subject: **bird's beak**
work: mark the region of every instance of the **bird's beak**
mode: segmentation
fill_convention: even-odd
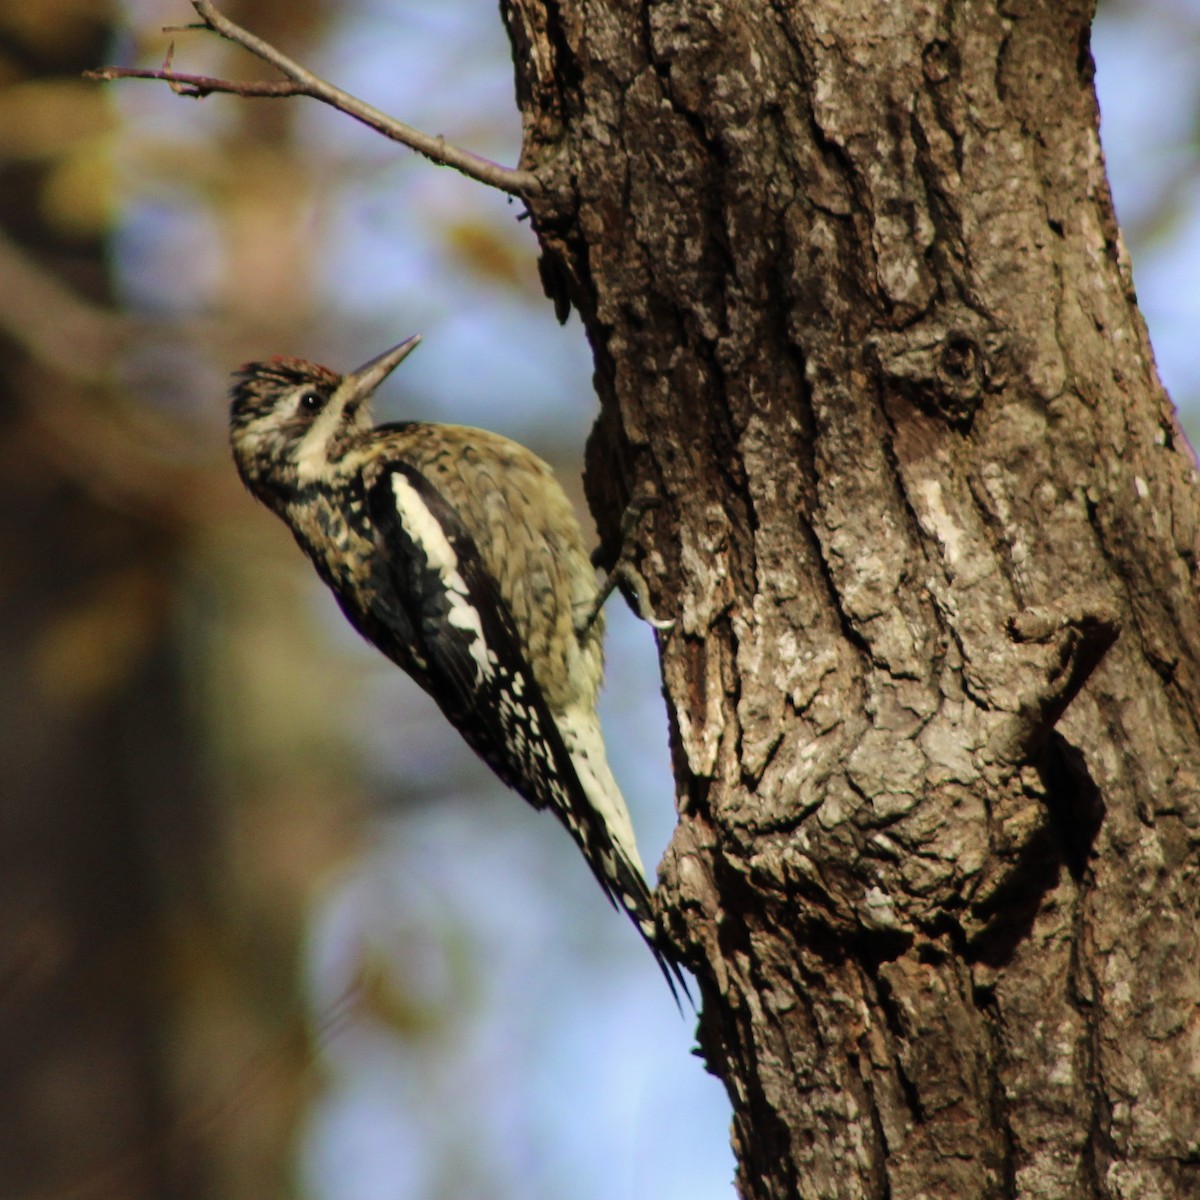
[[[421,342],[421,335],[417,334],[406,339],[393,348],[374,358],[344,377],[339,391],[343,393],[346,402],[360,403],[369,398],[383,381]]]

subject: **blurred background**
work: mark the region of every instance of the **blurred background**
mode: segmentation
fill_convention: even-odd
[[[227,457],[224,400],[230,370],[247,359],[294,353],[346,370],[415,331],[427,340],[385,389],[379,412],[485,425],[524,441],[553,462],[577,499],[582,447],[595,412],[589,351],[577,321],[559,328],[537,282],[534,239],[508,199],[429,164],[310,101],[183,100],[157,83],[88,84],[79,72],[105,63],[159,65],[174,38],[177,70],[255,78],[267,71],[210,35],[160,32],[193,16],[185,1],[0,0],[0,800],[0,1199],[346,1200],[732,1197],[727,1100],[690,1051],[692,1036],[634,930],[610,909],[559,826],[499,787],[412,684],[352,634],[281,526],[242,491]],[[1093,39],[1111,179],[1161,371],[1195,441],[1200,403],[1200,66],[1200,0],[1103,0]],[[520,146],[507,42],[491,0],[242,0],[230,14],[333,81],[403,119],[510,165]],[[653,634],[613,602],[603,722],[648,864],[656,862],[671,835],[673,796]]]

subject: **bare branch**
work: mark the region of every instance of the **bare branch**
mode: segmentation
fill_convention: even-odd
[[[288,81],[240,81],[176,72],[165,69],[151,69],[116,67],[106,67],[85,72],[84,77],[91,80],[108,81],[127,78],[160,80],[168,83],[176,94],[196,98],[202,98],[214,93],[230,94],[250,98],[278,98],[310,94],[304,86]]]
[[[534,172],[508,168],[428,134],[395,119],[311,73],[270,44],[241,27],[219,12],[209,0],[190,0],[204,24],[177,28],[205,28],[239,45],[281,72],[288,82],[238,81],[178,73],[172,70],[173,45],[163,68],[157,70],[113,67],[86,72],[84,77],[105,81],[123,78],[159,79],[168,83],[178,94],[201,98],[215,92],[251,98],[273,98],[300,95],[310,96],[363,123],[393,141],[407,146],[439,165],[448,166],[477,181],[522,198],[542,192],[544,185]]]

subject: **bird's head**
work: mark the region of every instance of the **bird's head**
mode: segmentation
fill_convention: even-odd
[[[246,364],[235,375],[236,382],[231,392],[230,433],[235,463],[244,482],[260,498],[270,502],[271,493],[283,493],[324,476],[359,435],[370,428],[369,400],[379,385],[422,340],[416,334],[352,372],[342,376],[322,366],[290,357]]]

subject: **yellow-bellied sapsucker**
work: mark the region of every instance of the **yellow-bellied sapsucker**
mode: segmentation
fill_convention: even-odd
[[[239,370],[231,401],[231,441],[238,471],[251,492],[285,522],[354,627],[426,690],[471,746],[502,780],[538,809],[549,808],[567,826],[605,892],[630,914],[672,985],[673,964],[663,954],[629,814],[608,764],[595,705],[603,674],[602,622],[594,611],[600,592],[573,509],[546,463],[522,446],[489,431],[413,421],[373,427],[368,404],[375,389],[421,340],[414,336],[345,377],[303,360],[284,358],[249,364]]]

